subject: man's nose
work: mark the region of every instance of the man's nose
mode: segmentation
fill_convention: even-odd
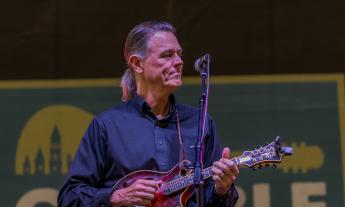
[[[174,57],[173,64],[176,68],[177,65],[180,69],[180,66],[182,69],[183,62],[182,58],[179,54],[175,54]]]

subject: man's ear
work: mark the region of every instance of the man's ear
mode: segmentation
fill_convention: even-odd
[[[128,62],[131,66],[131,67],[134,71],[134,72],[138,73],[142,73],[143,71],[143,67],[142,69],[141,63],[142,59],[141,59],[136,55],[131,55],[128,60]]]

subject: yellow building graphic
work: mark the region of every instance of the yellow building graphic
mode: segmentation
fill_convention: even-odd
[[[18,175],[25,175],[64,174],[68,171],[68,168],[72,161],[76,150],[82,136],[93,116],[93,115],[86,111],[77,107],[69,105],[52,105],[44,108],[32,115],[25,125],[21,133],[17,146],[15,164],[15,173]]]

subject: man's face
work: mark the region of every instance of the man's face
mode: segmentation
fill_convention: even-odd
[[[182,70],[183,66],[182,55],[182,50],[177,39],[173,33],[169,32],[159,32],[152,36],[148,43],[148,47],[147,56],[142,62],[142,66],[144,71],[144,75],[146,84],[154,85],[161,88],[163,90],[173,91],[182,85]]]

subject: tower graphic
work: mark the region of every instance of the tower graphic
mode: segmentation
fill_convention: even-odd
[[[61,137],[57,127],[55,126],[51,137],[50,146],[50,173],[53,174],[61,174],[62,171],[61,170],[62,163],[61,156]]]
[[[31,174],[31,164],[28,156],[25,157],[24,166],[23,165],[24,169],[24,174],[28,175]]]
[[[44,158],[41,148],[39,148],[39,150],[37,152],[35,159],[35,174],[38,175],[44,175]]]
[[[48,163],[49,170],[48,174],[59,175],[63,174],[62,173],[62,168],[61,137],[57,126],[55,126],[51,135],[49,138],[50,139],[49,156],[49,165]],[[41,148],[39,148],[36,153],[34,166],[33,170],[35,175],[44,175],[45,169],[45,159],[48,159],[44,155]],[[23,164],[23,171],[25,175],[30,175],[31,173],[32,164],[28,156],[26,156],[24,161]],[[68,166],[68,168],[72,161],[72,159],[71,155],[67,155],[66,161]]]

